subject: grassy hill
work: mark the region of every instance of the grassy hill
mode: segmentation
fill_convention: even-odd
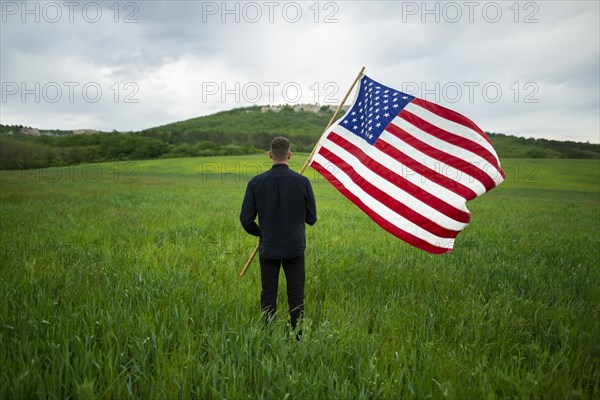
[[[290,106],[276,107],[263,107],[256,106],[247,108],[239,108],[210,115],[173,123],[141,131],[142,136],[157,138],[173,145],[185,143],[189,144],[208,141],[221,145],[232,144],[257,148],[263,150],[268,149],[272,137],[280,135],[290,138],[296,150],[310,152],[331,118],[334,112],[329,106],[322,106],[318,112],[306,111],[299,107],[295,109]]]
[[[500,158],[560,158],[583,159],[596,159],[600,158],[600,145],[581,142],[527,138],[488,132],[487,135],[492,142]]]
[[[160,139],[172,144],[187,143],[196,143],[200,141],[209,141],[220,144],[234,144],[259,148],[263,150],[268,148],[271,137],[283,134],[291,139],[296,150],[310,152],[335,111],[325,105],[318,113],[294,109],[287,105],[276,111],[255,106],[248,108],[240,108],[169,124],[141,131],[141,135]],[[600,158],[600,145],[577,142],[527,138],[487,132],[487,134],[501,158],[560,158],[595,159]]]
[[[21,169],[68,165],[81,163],[162,158],[236,155],[251,154],[266,151],[273,136],[283,135],[289,137],[296,152],[310,152],[335,111],[330,106],[298,105],[293,107],[287,106],[265,107],[255,106],[230,110],[129,133],[85,131],[46,131],[20,126],[0,126],[0,169]],[[600,159],[600,144],[517,137],[496,133],[487,133],[501,158],[563,158]]]

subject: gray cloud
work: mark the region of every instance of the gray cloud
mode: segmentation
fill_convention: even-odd
[[[260,2],[142,1],[119,3],[118,15],[112,2],[80,2],[69,19],[67,6],[57,1],[63,18],[51,23],[54,14],[43,15],[44,2],[2,2],[1,69],[3,88],[0,118],[3,124],[25,124],[42,128],[135,130],[250,104],[279,104],[291,99],[300,102],[323,102],[341,98],[361,66],[374,78],[390,86],[415,90],[419,95],[466,114],[486,130],[519,135],[599,142],[600,34],[598,2],[468,2],[395,2]],[[40,7],[39,23],[32,14],[22,15],[23,3],[30,9]],[[94,22],[96,5],[101,5],[101,17]],[[56,101],[56,85],[62,90],[62,97]],[[294,89],[300,88],[302,96],[294,98]],[[100,87],[100,99],[93,96]],[[217,92],[209,95],[207,88]]]

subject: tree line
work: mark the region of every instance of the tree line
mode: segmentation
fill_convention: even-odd
[[[120,133],[116,131],[80,134],[75,134],[71,131],[40,131],[35,135],[24,133],[32,130],[21,125],[0,125],[0,169],[23,169],[62,166],[84,163],[163,158],[217,156],[252,154],[267,150],[273,136],[285,135],[291,140],[294,152],[310,152],[318,140],[333,113],[329,106],[324,106],[317,112],[284,106],[272,109],[255,106],[236,109],[147,129],[138,132]],[[498,133],[487,133],[500,158],[600,158],[600,144],[517,137]]]

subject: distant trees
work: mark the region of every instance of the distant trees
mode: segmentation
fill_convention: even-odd
[[[56,151],[42,144],[8,138],[0,138],[0,169],[22,169],[46,167],[55,163],[62,166],[62,161]]]
[[[169,151],[161,155],[162,158],[191,157],[216,156],[252,154],[259,152],[256,148],[231,144],[225,145],[218,145],[210,141],[203,141],[193,144],[185,143],[171,146]]]
[[[168,145],[160,140],[142,137],[138,135],[128,134],[98,133],[87,135],[51,136],[33,136],[21,134],[6,135],[0,133],[0,169],[22,169],[69,165],[85,162],[99,162],[115,160],[126,160],[156,158],[168,151]]]
[[[209,140],[184,142],[177,144],[171,144],[156,138],[143,136],[136,133],[125,134],[115,133],[99,133],[83,135],[43,136],[33,136],[20,133],[14,134],[0,134],[0,169],[25,169],[61,166],[83,163],[128,160],[163,158],[215,156],[250,154],[262,151],[252,146],[245,146],[232,143],[221,145]]]
[[[543,139],[528,138],[512,136],[496,133],[487,133],[495,148],[500,157],[515,158],[563,158],[596,159],[600,158],[600,145],[596,144],[567,141],[562,141]]]
[[[289,106],[266,108],[255,106],[227,111],[149,129],[134,133],[120,133],[116,131],[100,133],[75,134],[71,131],[39,131],[20,125],[0,125],[0,169],[22,169],[69,165],[81,163],[158,158],[216,156],[250,154],[267,150],[273,137],[283,135],[292,141],[292,150],[296,152],[310,152],[313,148],[333,114],[329,106],[323,106],[316,112],[297,110]],[[600,145],[596,144],[517,137],[496,133],[488,133],[500,158],[600,158]],[[23,129],[37,132],[40,136],[21,133]]]

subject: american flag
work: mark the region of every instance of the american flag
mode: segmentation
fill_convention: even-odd
[[[439,254],[451,251],[456,237],[469,223],[470,217],[466,202],[492,189],[505,179],[498,157],[491,143],[481,129],[463,115],[423,99],[412,96],[378,83],[365,75],[361,78],[358,96],[346,114],[325,131],[317,146],[310,165],[383,228],[411,245],[434,254]]]

